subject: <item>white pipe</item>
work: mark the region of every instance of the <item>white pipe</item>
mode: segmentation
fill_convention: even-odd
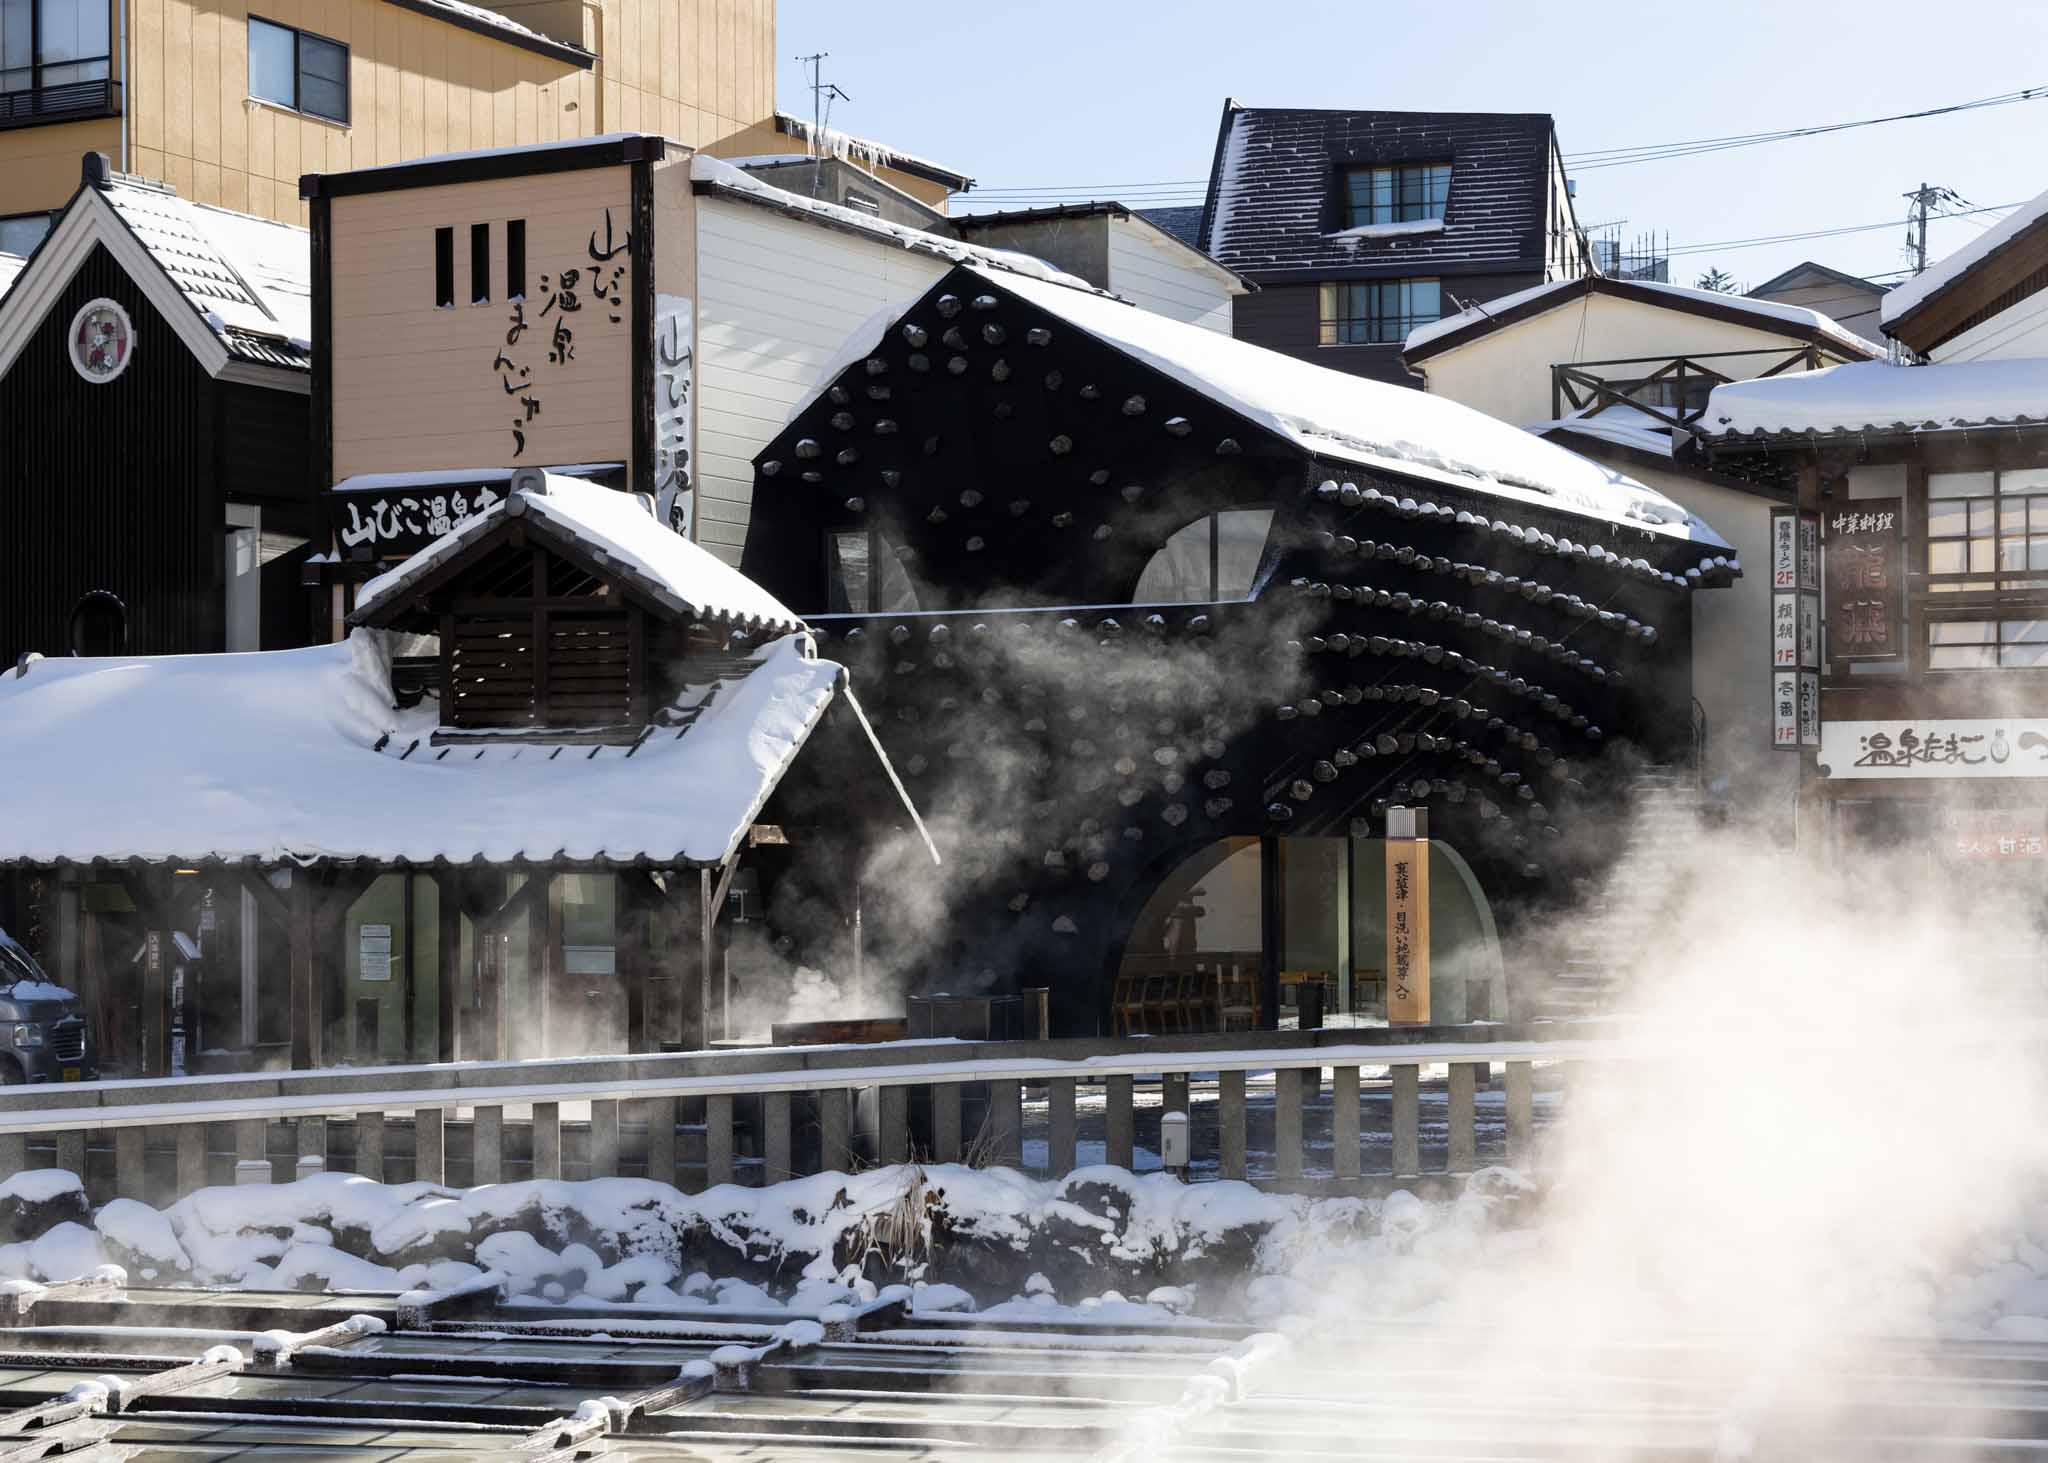
[[[128,50],[126,26],[127,0],[116,0],[116,22],[117,38],[121,59],[121,83],[123,90],[120,108],[120,172],[131,172],[129,150],[129,109],[132,102],[132,93],[129,85],[131,65],[131,58]]]

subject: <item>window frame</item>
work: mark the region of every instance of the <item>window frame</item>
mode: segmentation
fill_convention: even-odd
[[[114,40],[111,7],[101,3],[101,14],[106,33],[106,50],[103,54],[51,59],[45,56],[45,6],[52,0],[27,0],[29,19],[29,60],[26,67],[0,67],[0,77],[9,71],[27,70],[30,84],[24,89],[11,89],[0,81],[0,96],[37,95],[67,87],[91,85],[96,82],[109,87],[113,86],[112,65]],[[102,67],[100,74],[58,82],[47,81],[43,75],[46,69],[96,66]],[[94,0],[69,0],[74,9],[85,10]]]
[[[1384,163],[1348,163],[1340,169],[1337,217],[1340,230],[1378,225],[1448,219],[1448,203],[1453,173],[1453,160]],[[1386,198],[1382,202],[1378,183],[1383,176],[1386,181]],[[1408,198],[1410,178],[1417,180],[1413,199]],[[1359,181],[1364,180],[1365,196],[1360,200]]]
[[[1433,274],[1382,279],[1325,281],[1318,286],[1318,344],[1320,348],[1400,345],[1415,328],[1443,319],[1442,278]],[[1412,301],[1404,299],[1400,313],[1388,314],[1377,309],[1377,303],[1385,290],[1398,290],[1410,295],[1418,285],[1432,286],[1436,294],[1436,313],[1425,316],[1414,312]],[[1358,315],[1346,315],[1342,310],[1355,291],[1375,305]],[[1392,327],[1393,334],[1374,333]],[[1362,334],[1352,336],[1353,330],[1362,330]]]
[[[1210,510],[1167,535],[1140,569],[1125,603],[1140,607],[1157,604],[1211,605],[1249,602],[1260,582],[1260,572],[1273,545],[1273,524],[1277,509],[1270,503],[1255,502]],[[1176,540],[1206,525],[1206,595],[1192,599],[1170,600],[1144,596],[1140,592],[1148,572]],[[1223,521],[1226,516],[1264,514],[1266,519],[1258,554],[1253,558],[1242,594],[1225,595],[1223,556]]]
[[[1979,459],[1919,468],[1913,475],[1914,510],[1910,604],[1920,626],[1911,641],[1913,671],[1937,677],[2048,671],[2048,657],[2031,665],[2006,661],[2006,648],[2035,643],[2006,635],[2006,626],[2048,620],[2048,568],[2001,568],[2002,548],[2015,544],[2026,559],[2030,540],[2048,541],[2048,469],[2037,463],[2006,465]],[[1971,533],[1972,510],[1965,507],[1963,532],[1936,532],[1936,519],[1944,504],[1979,504],[1988,519],[1988,533]],[[1938,478],[1977,475],[1991,478],[1990,493],[1944,494],[1935,490]],[[1990,647],[1991,663],[1937,665],[1937,651],[1978,644]],[[1937,573],[1933,568],[1937,546],[1963,545],[1964,570]],[[1966,623],[1989,626],[1987,638],[1940,645],[1936,637]],[[1990,569],[1970,570],[1972,544],[1988,545]],[[2027,526],[2009,533],[2006,522],[2011,505],[2020,505]],[[2036,478],[2026,489],[2007,491],[2007,477]]]
[[[347,43],[249,12],[245,34],[245,76],[249,98],[263,104],[343,127],[352,126],[352,53]],[[260,94],[255,90],[255,78],[249,66],[253,58],[253,47],[247,44],[258,24],[286,33],[292,37],[292,100],[288,102]],[[316,77],[320,81],[339,84],[341,97],[338,116],[305,105],[306,60],[304,44],[307,40],[332,48],[340,54],[340,78]]]

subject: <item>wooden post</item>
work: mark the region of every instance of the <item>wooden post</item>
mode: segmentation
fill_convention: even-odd
[[[1454,1173],[1470,1173],[1476,1166],[1476,1075],[1474,1062],[1452,1062],[1448,1069],[1448,1144],[1447,1171]]]
[[[1192,1116],[1190,1109],[1190,1075],[1185,1072],[1168,1072],[1161,1075],[1161,1113],[1177,1111]]]
[[[1507,1159],[1510,1164],[1521,1165],[1528,1163],[1532,1156],[1533,1140],[1533,1067],[1529,1061],[1509,1061],[1505,1069]]]
[[[712,871],[707,867],[697,871],[695,908],[697,917],[696,958],[685,966],[679,988],[681,1003],[681,1041],[685,1050],[700,1050],[707,1044],[706,1000],[713,981],[715,908]]]
[[[235,1180],[238,1185],[271,1183],[274,1177],[268,1150],[268,1121],[258,1118],[235,1121],[237,1158]]]
[[[177,1165],[175,1197],[181,1198],[207,1185],[209,1180],[208,1163],[209,1136],[213,1125],[195,1122],[179,1125],[177,1136]]]
[[[357,1175],[381,1183],[385,1178],[384,1160],[385,1120],[382,1111],[357,1112],[354,1119],[356,1149],[354,1170]]]
[[[1431,1018],[1428,849],[1426,811],[1397,806],[1388,809],[1386,849],[1386,955],[1387,1015],[1389,1024],[1427,1024]]]
[[[303,1178],[312,1177],[325,1172],[327,1165],[327,1120],[320,1116],[302,1116],[296,1122],[297,1154],[294,1177]]]
[[[786,1092],[773,1092],[763,1095],[762,1104],[764,1183],[775,1183],[794,1176],[791,1123],[792,1109],[791,1095]]]
[[[1419,1174],[1419,1067],[1413,1063],[1391,1067],[1392,1173],[1404,1177]]]
[[[1111,1075],[1105,1079],[1105,1163],[1129,1169],[1133,1166],[1135,1147],[1133,1079],[1130,1075]]]
[[[415,1181],[440,1185],[446,1182],[445,1116],[443,1108],[417,1108],[413,1114],[415,1150]]]
[[[1021,1168],[1022,1082],[1015,1080],[997,1080],[990,1083],[991,1159],[997,1164],[1011,1168]]]
[[[438,983],[437,988],[437,1061],[450,1062],[458,1060],[460,1012],[467,1008],[467,973],[461,970],[461,921],[463,917],[458,874],[451,869],[440,869],[434,875],[438,891],[437,910]]]
[[[849,1167],[851,1160],[850,1094],[845,1088],[824,1089],[817,1093],[822,1139],[822,1168],[828,1171],[840,1171]]]
[[[532,1109],[531,1139],[532,1161],[532,1178],[537,1179],[560,1179],[562,1175],[562,1146],[559,1103],[534,1103]]]
[[[1048,1176],[1057,1179],[1072,1173],[1078,1165],[1076,1094],[1076,1080],[1072,1078],[1053,1078],[1048,1085],[1048,1109],[1049,1131],[1048,1154]]]
[[[705,1098],[705,1165],[707,1186],[733,1183],[735,1147],[734,1141],[733,1100],[730,1094],[711,1094]]]
[[[294,1071],[320,1068],[324,1051],[324,1034],[320,991],[315,974],[315,905],[314,874],[307,868],[292,869],[289,900],[290,1004],[291,1060]]]
[[[147,1201],[146,1164],[144,1146],[145,1129],[139,1127],[122,1127],[114,1130],[115,1187],[117,1196]]]
[[[554,947],[560,926],[557,883],[546,870],[535,869],[528,871],[528,880],[541,880],[541,886],[524,902],[527,922],[526,1001],[520,1034],[509,1042],[507,1055],[518,1060],[549,1055],[549,999],[555,962]]]
[[[0,1134],[0,1178],[10,1177],[27,1169],[27,1136],[20,1133]]]
[[[620,1159],[620,1103],[616,1100],[592,1100],[589,1132],[588,1177],[593,1179],[619,1177]]]
[[[54,1136],[55,1154],[54,1167],[78,1175],[82,1182],[87,1179],[87,1133],[81,1129],[69,1129],[57,1132]]]
[[[675,1185],[678,1177],[677,1147],[677,1100],[672,1097],[656,1097],[645,1102],[647,1129],[647,1177],[653,1181]],[[786,1144],[787,1098],[784,1094],[785,1139]]]
[[[643,1053],[656,1050],[650,1036],[648,1016],[649,939],[648,920],[653,916],[639,879],[622,874],[615,880],[617,933],[616,938],[619,976],[624,985],[626,1009],[626,1052]]]
[[[1338,1178],[1357,1178],[1361,1173],[1359,1081],[1359,1069],[1354,1066],[1340,1066],[1332,1070],[1332,1129],[1334,1154],[1333,1171]]]
[[[878,1161],[883,1164],[902,1164],[909,1158],[908,1088],[901,1085],[882,1086],[878,1091]]]
[[[1218,1121],[1219,1125],[1219,1177],[1243,1181],[1247,1174],[1246,1076],[1243,1070],[1224,1070],[1219,1073]]]

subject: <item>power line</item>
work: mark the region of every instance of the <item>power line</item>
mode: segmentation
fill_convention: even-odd
[[[1880,222],[1827,228],[1776,235],[1669,246],[1665,252],[1672,256],[1703,253],[1721,250],[1757,247],[1895,228],[1910,220],[1890,219]],[[1968,214],[2006,211],[2021,205],[2015,203],[1982,207],[1939,215],[1948,218],[1964,218]]]

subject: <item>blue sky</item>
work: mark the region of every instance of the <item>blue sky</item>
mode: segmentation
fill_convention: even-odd
[[[2048,84],[2048,4],[2040,0],[1820,3],[1815,0],[1603,7],[1635,23],[1572,14],[1574,7],[1465,0],[1401,3],[1042,0],[1033,5],[958,4],[958,0],[778,0],[779,105],[808,117],[811,99],[799,53],[830,51],[824,72],[853,98],[833,105],[831,124],[956,167],[989,188],[1055,188],[1068,197],[1120,197],[1137,205],[1200,201],[1224,97],[1256,105],[1551,112],[1565,153],[1869,118]],[[2011,204],[2048,189],[2048,97],[2036,101],[1669,161],[1575,171],[1582,224],[1625,219],[1623,234],[1667,233],[1675,251],[1701,244],[1904,218],[1903,193],[1924,181],[1948,186],[1976,205]],[[1904,225],[1810,241],[1677,254],[1673,277],[1687,283],[1711,264],[1752,285],[1808,257],[1855,273],[1902,269]],[[1967,241],[1998,215],[1937,220],[1929,231],[1933,258]]]

